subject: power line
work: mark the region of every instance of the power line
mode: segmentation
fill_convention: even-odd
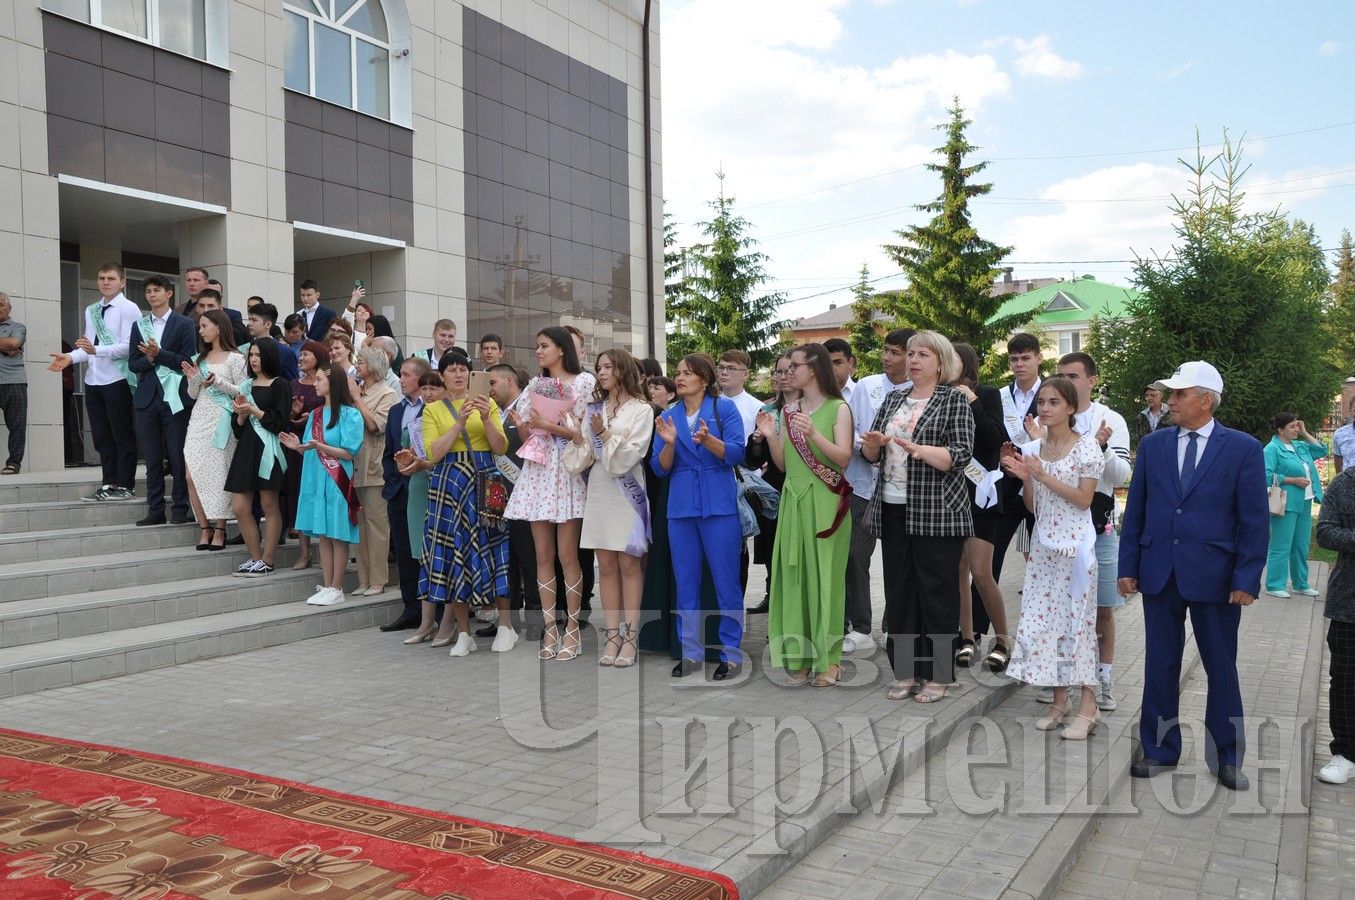
[[[1195,149],[1205,150],[1223,147],[1223,142],[1209,144],[1122,151],[1044,156],[1014,156],[989,158],[987,162],[1051,161],[1106,158],[1130,156],[1153,155],[1170,152],[1183,152]],[[757,202],[742,208],[746,210],[799,199],[924,167],[928,163],[919,163],[878,173],[801,193]],[[1300,130],[1243,139],[1251,143],[1289,137],[1299,136],[1353,126],[1355,121],[1349,121]]]

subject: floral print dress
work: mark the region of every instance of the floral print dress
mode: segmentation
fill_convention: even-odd
[[[1019,625],[1007,675],[1020,681],[1039,686],[1081,686],[1097,684],[1098,643],[1096,633],[1096,609],[1097,567],[1090,509],[1078,509],[1045,485],[1035,484],[1035,528],[1030,540],[1030,558],[1026,569]],[[1063,483],[1076,486],[1081,478],[1100,479],[1105,458],[1091,437],[1083,437],[1058,461],[1042,460],[1046,471]],[[1025,455],[1039,455],[1043,441],[1033,441],[1021,447]]]
[[[583,517],[587,495],[585,481],[581,475],[571,473],[565,465],[562,452],[563,440],[551,437],[547,460],[544,464],[525,459],[504,513],[505,518],[524,521],[562,523]],[[573,403],[570,412],[576,426],[583,422],[588,403],[592,401],[596,388],[596,380],[593,374],[586,372],[577,375],[571,385],[565,386],[566,397],[572,392]],[[512,407],[525,422],[532,412],[530,397],[539,378],[534,378]]]

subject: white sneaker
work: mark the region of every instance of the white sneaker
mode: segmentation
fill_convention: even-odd
[[[324,585],[316,585],[314,592],[307,598],[306,603],[310,605],[324,605],[320,602],[330,589]]]
[[[342,603],[346,600],[346,596],[342,590],[335,588],[326,588],[323,594],[314,601],[314,605],[329,606]]]
[[[512,650],[518,641],[519,637],[515,630],[506,626],[499,626],[495,637],[491,647],[492,652],[507,652]]]
[[[873,654],[877,648],[871,635],[852,630],[844,637],[843,652],[848,652],[848,645],[851,644],[851,652],[863,653],[867,655]]]
[[[1337,754],[1318,773],[1319,780],[1331,784],[1345,784],[1355,773],[1355,763],[1341,755]]]
[[[462,632],[459,636],[456,643],[449,652],[449,655],[453,657],[462,657],[467,656],[478,649],[476,642],[468,633]]]
[[[1273,597],[1284,599],[1289,599],[1292,595],[1287,591],[1283,590],[1275,591],[1267,590],[1266,594]]]
[[[1303,596],[1316,597],[1320,595],[1320,591],[1310,588],[1306,588],[1302,589],[1295,589],[1295,593]]]

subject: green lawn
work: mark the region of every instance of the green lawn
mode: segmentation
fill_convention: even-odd
[[[1309,553],[1310,559],[1329,563],[1334,565],[1337,560],[1337,552],[1333,551],[1318,545],[1316,539],[1316,527],[1318,514],[1320,507],[1314,503],[1313,512],[1313,529],[1310,544],[1310,549]]]

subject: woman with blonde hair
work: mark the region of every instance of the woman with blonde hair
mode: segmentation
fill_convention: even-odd
[[[600,352],[595,363],[597,390],[582,424],[582,431],[564,449],[565,466],[575,474],[588,473],[588,488],[579,546],[595,550],[599,571],[599,591],[605,619],[605,643],[599,665],[625,668],[635,664],[637,656],[636,641],[644,582],[643,561],[651,539],[650,512],[645,488],[644,467],[654,426],[652,409],[644,397],[639,368],[631,354],[621,348]]]
[[[332,331],[327,338],[327,345],[329,349],[331,371],[340,375],[356,376],[356,371],[353,360],[353,346],[351,338],[344,333]]]
[[[381,594],[387,582],[390,541],[390,525],[384,500],[381,493],[385,483],[382,463],[389,412],[401,397],[385,383],[390,361],[385,351],[378,346],[364,346],[357,354],[357,380],[362,386],[350,385],[354,406],[362,416],[364,423],[364,437],[354,465],[354,481],[362,507],[359,525],[359,541],[357,553],[358,580],[357,593],[366,596]]]
[[[949,385],[961,374],[960,361],[949,340],[935,331],[919,331],[908,340],[907,374],[913,385],[887,394],[869,431],[862,433],[861,456],[881,471],[862,523],[883,541],[886,651],[895,677],[888,698],[899,701],[915,694],[916,702],[933,703],[944,698],[953,675],[956,636],[958,632],[958,582],[965,541],[973,532],[971,505],[963,483],[974,445],[974,418],[964,394]],[[950,635],[948,643],[935,647],[931,636]]]

